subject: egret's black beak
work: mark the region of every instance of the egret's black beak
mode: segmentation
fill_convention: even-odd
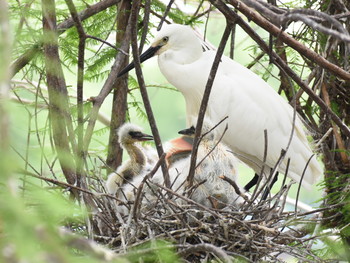
[[[153,140],[153,136],[137,131],[133,131],[129,132],[129,134],[132,138],[137,140],[140,141],[146,141]]]
[[[189,128],[181,130],[178,132],[179,134],[191,136],[195,134],[195,128],[196,127],[192,126]]]
[[[153,47],[151,46],[150,48],[146,50],[143,54],[140,55],[140,61],[141,63],[154,56],[157,51],[161,48],[161,46],[157,46]],[[131,62],[130,64],[120,71],[117,77],[119,77],[123,75],[135,67],[134,62]]]

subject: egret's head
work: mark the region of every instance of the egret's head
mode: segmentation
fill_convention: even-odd
[[[136,142],[152,140],[153,136],[143,133],[141,128],[138,126],[134,124],[130,123],[124,123],[118,130],[118,135],[119,139],[118,140],[121,145],[123,145],[132,144]]]
[[[201,134],[204,135],[203,140],[209,141],[213,141],[217,140],[220,136],[219,135],[218,127],[216,127],[208,117],[206,117],[203,122],[202,131],[201,129]],[[194,124],[191,127],[180,131],[177,133],[191,137],[194,137],[195,133],[195,126],[194,126],[197,121],[197,118],[195,117],[191,117],[190,119],[192,124]]]
[[[188,26],[176,24],[171,24],[169,25],[165,25],[158,33],[154,40],[149,49],[144,52],[140,57],[140,61],[141,63],[152,57],[156,55],[160,55],[168,50],[177,51],[182,51],[179,55],[185,61],[189,59],[190,60],[193,55],[199,55],[195,53],[201,53],[202,51],[201,45],[199,40],[192,29]],[[128,66],[123,69],[118,75],[118,77],[126,73],[134,68],[134,62],[131,62]]]

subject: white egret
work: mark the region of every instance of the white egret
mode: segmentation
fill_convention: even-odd
[[[287,159],[290,158],[288,176],[299,182],[306,166],[307,166],[302,185],[308,188],[324,173],[315,157],[312,157],[313,153],[307,139],[302,122],[297,115],[293,125],[293,109],[279,94],[257,75],[245,67],[223,55],[213,84],[206,115],[216,124],[227,116],[228,129],[223,140],[237,155],[240,159],[254,169],[259,175],[264,165],[267,175],[276,164],[281,154],[281,150],[286,149],[293,128],[293,137],[285,159],[278,167],[278,171],[284,173],[286,169]],[[160,70],[167,80],[179,90],[185,98],[188,124],[191,125],[189,117],[198,115],[201,101],[215,54],[214,50],[203,52],[201,43],[191,28],[187,26],[172,24],[163,27],[156,37],[150,48],[139,57],[142,62],[158,54],[158,62]],[[121,75],[132,69],[135,65],[132,63],[118,74]],[[267,131],[268,143],[265,147],[264,132],[265,128]],[[264,164],[264,151],[267,146],[267,156]]]
[[[112,194],[115,194],[120,187],[127,181],[132,180],[136,176],[147,173],[151,170],[153,166],[153,162],[148,158],[146,154],[146,150],[140,144],[140,142],[145,141],[151,140],[154,138],[150,135],[144,134],[141,128],[134,124],[129,123],[125,123],[119,128],[118,133],[118,140],[122,148],[128,152],[130,159],[123,163],[117,168],[115,172],[111,173],[108,177],[106,184],[107,191]]]

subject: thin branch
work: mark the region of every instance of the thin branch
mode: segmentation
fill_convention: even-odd
[[[97,97],[94,97],[93,102],[93,107],[90,113],[88,124],[85,132],[84,141],[84,152],[87,152],[88,147],[90,143],[95,125],[97,117],[98,117],[99,110],[103,102],[113,88],[117,79],[118,72],[122,69],[124,60],[123,61],[124,53],[127,53],[129,43],[131,35],[130,28],[130,22],[125,33],[124,38],[121,45],[121,49],[125,52],[119,52],[116,57],[115,61],[112,67],[111,71],[100,92]]]
[[[164,22],[171,8],[171,7],[175,0],[170,0],[163,15],[159,24],[157,28],[158,32],[161,29]]]
[[[143,25],[142,34],[140,40],[139,49],[139,51],[141,54],[145,43],[148,31],[149,21],[150,14],[151,8],[151,0],[145,0],[144,9]]]
[[[215,57],[212,65],[208,79],[202,99],[198,117],[196,126],[195,135],[191,156],[191,160],[189,174],[187,180],[189,184],[189,187],[191,187],[193,183],[193,180],[195,172],[197,155],[199,143],[199,139],[203,125],[203,121],[208,104],[211,90],[215,77],[217,71],[225,48],[226,43],[230,35],[231,29],[232,24],[227,21],[226,27],[221,40]]]
[[[252,10],[241,1],[237,0],[228,0],[228,2],[245,15],[251,20],[261,27],[275,36],[280,38],[283,42],[297,51],[301,54],[337,76],[345,80],[350,80],[350,73],[344,70],[338,66],[330,62],[315,52],[305,46],[298,41],[293,38],[286,33],[280,30],[280,29],[256,12],[252,12]],[[219,10],[222,11],[226,18],[231,20],[235,20],[238,15],[233,15],[234,12],[230,9],[221,1],[216,1],[210,0],[218,7],[220,6]],[[243,24],[240,20],[239,25]],[[226,7],[223,10],[223,4]]]
[[[12,77],[14,76],[32,60],[42,49],[43,41],[41,40],[35,44],[29,49],[22,54],[16,61],[12,63],[11,67]],[[122,0],[104,0],[90,6],[86,9],[82,11],[78,14],[81,21],[83,21],[96,14],[116,4]],[[57,25],[58,35],[63,33],[70,28],[74,26],[74,22],[72,16],[64,21]]]
[[[277,35],[281,33],[280,37],[283,35],[284,42],[292,47],[297,46],[295,49],[307,57],[319,65],[324,67],[338,76],[350,81],[350,73],[346,72],[342,69],[326,60],[319,55],[304,46],[284,33],[277,28],[269,22],[259,15],[253,12],[241,2],[234,0],[228,0],[251,19],[261,26],[265,28],[266,25],[266,31],[272,32]],[[342,121],[324,102],[314,91],[309,88],[305,82],[301,80],[297,74],[274,52],[271,53],[275,61],[272,61],[286,72],[320,107],[339,127],[344,133],[346,135],[350,137],[350,129]],[[247,34],[255,40],[263,51],[268,52],[268,46],[254,30],[240,17],[233,11],[220,1],[214,1],[216,6],[225,16],[229,21],[236,21]]]
[[[133,57],[135,65],[135,70],[137,77],[140,89],[141,94],[144,104],[144,105],[150,124],[159,157],[163,155],[164,151],[162,145],[156,123],[148,96],[143,76],[141,68],[140,63],[139,53],[137,43],[137,17],[139,12],[140,4],[140,0],[135,0],[133,4],[131,11],[131,17],[130,15],[132,31],[131,29],[132,38],[131,42]],[[170,181],[167,167],[164,161],[161,166],[164,178],[165,185],[170,188]]]
[[[201,244],[193,245],[186,249],[180,252],[180,256],[184,257],[188,255],[194,254],[202,252],[203,253],[212,253],[218,257],[219,258],[223,260],[224,261],[222,262],[229,263],[233,262],[230,257],[226,254],[224,250],[211,244],[205,243],[203,244]]]

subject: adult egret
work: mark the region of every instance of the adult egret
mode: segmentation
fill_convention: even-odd
[[[143,174],[151,170],[153,166],[152,161],[148,158],[146,154],[146,150],[140,145],[140,142],[145,141],[152,140],[153,137],[142,132],[142,129],[136,125],[131,123],[125,123],[119,128],[118,133],[118,140],[122,148],[128,152],[130,159],[123,163],[117,168],[115,172],[111,173],[108,177],[106,184],[107,191],[112,194],[115,194],[120,187],[127,181],[132,180],[136,176]]]
[[[256,74],[238,63],[223,55],[213,84],[206,115],[216,124],[227,116],[228,130],[222,140],[237,154],[237,157],[254,169],[256,173],[260,174],[263,166],[267,175],[279,159],[282,149],[286,149],[292,132],[293,136],[285,158],[278,167],[279,172],[285,173],[288,159],[290,157],[290,163],[287,175],[299,183],[304,172],[303,186],[309,188],[323,172],[311,149],[306,136],[302,122],[297,115],[293,124],[293,108],[272,88]],[[191,28],[187,26],[174,24],[163,27],[154,40],[150,48],[139,57],[142,62],[158,54],[158,62],[160,70],[167,80],[179,90],[185,98],[188,124],[192,125],[188,116],[198,115],[201,101],[215,54],[214,50],[203,52],[201,43]],[[135,64],[132,63],[119,73],[119,77],[133,68]],[[267,130],[267,145],[265,145],[264,130]],[[265,147],[268,151],[264,163]],[[221,133],[224,128],[220,128]]]

